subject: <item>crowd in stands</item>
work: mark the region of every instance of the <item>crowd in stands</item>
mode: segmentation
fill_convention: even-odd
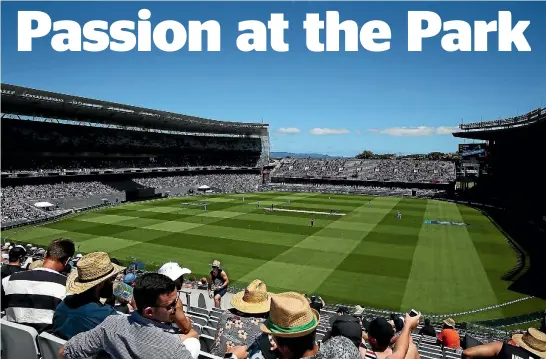
[[[49,333],[65,341],[59,351],[59,358],[87,358],[98,355],[114,358],[172,358],[195,359],[203,356],[201,352],[205,332],[213,336],[208,358],[261,359],[297,359],[301,358],[332,359],[424,359],[488,358],[511,359],[546,358],[546,323],[541,323],[541,329],[530,328],[522,333],[515,334],[508,340],[482,344],[478,342],[470,345],[464,342],[454,320],[448,317],[438,331],[427,318],[421,327],[421,313],[394,314],[370,318],[351,314],[348,307],[338,307],[336,314],[324,312],[324,300],[316,296],[309,297],[296,292],[270,293],[264,281],[254,280],[246,288],[232,296],[229,308],[200,311],[184,303],[182,289],[190,270],[168,262],[156,272],[136,272],[123,266],[102,251],[76,256],[74,243],[68,239],[56,239],[44,250],[6,243],[2,250],[3,263],[1,284],[3,320],[34,328],[39,333]],[[31,253],[34,260],[24,259]]]
[[[202,175],[180,176],[158,177],[153,177],[135,178],[134,181],[146,187],[159,188],[173,188],[196,187],[204,185],[208,186],[223,193],[246,192],[255,192],[260,182],[260,174],[204,174]]]
[[[39,201],[47,201],[57,199],[66,199],[75,198],[82,199],[116,194],[120,194],[119,190],[106,183],[95,181],[73,181],[48,184],[39,184],[12,186],[3,186],[0,193],[1,197],[2,223],[7,224],[17,221],[44,219],[57,214],[61,210],[51,209],[45,210],[35,207],[34,204]],[[205,185],[217,192],[225,193],[242,192],[257,192],[260,182],[260,174],[226,173],[228,174],[205,174],[181,176],[133,178],[134,182],[145,187],[161,189],[170,188],[182,188],[186,194],[189,188],[196,189],[200,186]]]
[[[32,220],[49,217],[58,213],[58,211],[45,210],[35,207],[34,203],[38,201],[43,201],[61,198],[88,198],[94,196],[112,194],[117,192],[115,189],[98,181],[76,182],[62,182],[51,184],[42,184],[11,186],[2,186],[0,194],[1,198],[2,223],[6,224],[15,221],[28,220]]]
[[[284,159],[278,167],[271,173],[271,177],[284,178],[323,178],[368,181],[416,183],[446,183],[455,181],[455,162],[447,161],[417,160],[407,159],[385,159],[381,160],[375,159],[347,159],[339,158],[337,159]]]
[[[413,196],[411,188],[388,187],[349,185],[333,184],[300,184],[277,182],[267,184],[266,188],[270,190],[284,190],[300,192],[319,192],[345,194],[360,194],[378,196]],[[415,197],[426,198],[434,198],[446,196],[446,191],[438,189],[417,189]]]
[[[89,174],[93,172],[106,171],[116,173],[123,173],[124,171],[137,169],[149,171],[155,169],[168,169],[206,167],[255,167],[259,156],[243,156],[233,155],[225,157],[218,155],[186,154],[182,156],[161,156],[133,158],[129,157],[125,158],[107,159],[103,158],[91,159],[73,159],[67,158],[59,159],[41,158],[39,161],[35,159],[22,160],[19,158],[4,161],[2,168],[2,174],[25,174],[35,176],[48,176],[50,172],[64,174],[71,172],[75,172],[78,174]]]

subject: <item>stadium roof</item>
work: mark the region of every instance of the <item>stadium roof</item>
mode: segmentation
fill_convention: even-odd
[[[467,124],[463,124],[459,126],[460,130],[452,135],[459,138],[465,138],[483,140],[493,140],[505,137],[512,136],[521,132],[533,131],[538,128],[546,125],[546,108],[538,108],[526,114],[510,118],[490,121],[479,122]]]
[[[133,106],[40,90],[1,83],[1,99],[2,113],[6,113],[24,116],[31,116],[67,120],[83,121],[111,125],[189,132],[206,132],[222,134],[236,134],[261,135],[267,133],[268,125],[260,123],[247,123],[220,121]]]

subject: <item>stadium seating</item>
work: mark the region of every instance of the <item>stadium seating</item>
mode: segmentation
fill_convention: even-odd
[[[333,159],[284,159],[271,174],[271,178],[309,178],[368,181],[412,183],[447,183],[455,181],[455,163],[450,161],[413,160],[409,159],[381,160]]]

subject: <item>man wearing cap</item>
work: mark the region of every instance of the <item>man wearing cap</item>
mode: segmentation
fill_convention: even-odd
[[[62,273],[74,252],[74,243],[67,239],[58,239],[53,241],[49,247],[42,266],[31,271],[21,271],[13,274],[3,280],[3,287],[7,299],[1,303],[6,305],[6,319],[17,323],[31,326],[39,332],[51,329],[55,309],[66,296],[66,287],[67,278]]]
[[[210,353],[217,356],[223,357],[230,347],[242,345],[247,346],[253,343],[261,334],[260,326],[265,320],[269,314],[271,295],[267,290],[266,284],[260,280],[254,280],[249,284],[245,290],[237,293],[232,297],[231,301],[232,309],[228,310],[221,314],[217,324],[216,338]]]
[[[523,334],[514,334],[511,341],[513,344],[506,342],[495,342],[481,345],[469,348],[463,351],[462,359],[479,358],[477,357],[484,358],[513,359],[514,358],[529,359],[546,358],[546,333],[543,332],[535,328],[530,328]]]
[[[122,282],[132,287],[134,287],[136,280],[136,275],[133,273],[128,273],[124,275],[122,279]]]
[[[439,335],[438,334],[437,343],[449,348],[456,349],[460,349],[460,337],[458,333],[455,329],[455,321],[451,318],[447,318],[444,322],[443,328]]]
[[[101,304],[100,298],[111,298],[113,294],[113,283],[117,274],[125,269],[111,262],[110,258],[106,252],[95,252],[84,255],[78,262],[76,270],[72,271],[67,281],[66,289],[69,294],[57,308],[53,320],[53,333],[60,338],[67,340],[79,333],[93,329],[109,316],[119,314],[111,306]]]
[[[229,283],[229,279],[226,274],[224,270],[220,266],[220,261],[214,260],[212,264],[212,269],[209,274],[209,278],[208,289],[209,297],[214,297],[215,307],[219,309],[221,308],[221,299],[227,291],[227,287]]]
[[[174,262],[168,262],[163,265],[158,271],[159,274],[165,275],[175,282],[178,291],[180,291],[182,288],[184,280],[184,275],[191,274],[191,270],[187,268],[182,268],[178,263]]]
[[[92,330],[78,334],[68,341],[59,352],[59,357],[66,359],[88,358],[104,352],[112,358],[121,359],[140,359],[159,358],[182,359],[197,359],[200,351],[200,345],[197,332],[191,328],[187,331],[183,330],[184,334],[180,334],[170,323],[175,323],[182,330],[181,314],[182,304],[179,299],[175,284],[171,279],[158,273],[146,273],[137,279],[133,294],[138,308],[128,316],[122,315],[110,316]]]

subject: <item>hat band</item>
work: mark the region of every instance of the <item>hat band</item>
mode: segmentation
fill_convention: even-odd
[[[539,351],[545,351],[546,349],[546,342],[537,339],[527,332],[525,333],[524,333],[522,337],[522,341],[527,345],[533,349]]]
[[[299,326],[293,327],[285,327],[279,326],[274,323],[269,319],[267,321],[266,327],[273,333],[285,333],[283,334],[295,333],[303,331],[310,329],[314,327],[316,323],[316,319],[314,315],[312,321],[307,324]]]
[[[114,272],[115,268],[113,265],[112,268],[106,273],[100,274],[99,276],[92,278],[86,279],[82,279],[78,278],[77,281],[81,283],[86,283],[94,281],[103,277],[105,277]]]

